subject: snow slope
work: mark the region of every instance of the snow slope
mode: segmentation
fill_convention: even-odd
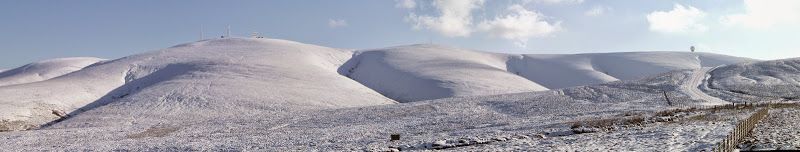
[[[337,68],[351,56],[353,52],[282,40],[268,39],[217,39],[185,44],[162,50],[122,58],[97,64],[69,74],[49,80],[12,86],[0,87],[0,120],[15,123],[18,129],[40,124],[54,120],[59,117],[51,113],[55,110],[75,114],[111,103],[115,106],[123,106],[126,111],[111,111],[103,116],[92,118],[111,118],[117,115],[128,119],[132,116],[150,116],[162,118],[186,114],[195,118],[204,117],[203,113],[218,115],[228,114],[242,116],[241,114],[308,109],[347,107],[390,104],[395,102],[370,89],[337,73]]]
[[[163,113],[161,107],[170,104],[156,101],[164,105],[154,105],[138,108],[146,101],[122,100],[90,110],[41,130],[22,132],[0,132],[0,148],[12,151],[43,151],[55,149],[73,151],[93,150],[100,151],[126,150],[135,151],[346,151],[387,150],[388,146],[417,145],[445,139],[510,137],[515,135],[548,134],[546,139],[536,141],[537,145],[527,145],[531,148],[545,148],[559,145],[562,150],[571,149],[582,151],[593,151],[589,148],[617,148],[621,146],[628,151],[652,151],[661,148],[671,148],[681,151],[709,147],[723,138],[725,132],[709,132],[708,130],[728,130],[735,121],[720,123],[685,123],[662,126],[656,125],[643,129],[624,129],[618,132],[586,134],[558,137],[569,130],[570,122],[656,111],[667,107],[661,91],[667,89],[676,101],[696,102],[678,90],[680,83],[689,79],[692,71],[682,70],[634,81],[620,81],[597,85],[547,91],[497,95],[449,98],[397,104],[334,109],[326,109],[277,113],[233,110],[227,111],[211,111],[200,108],[174,107],[175,112]],[[390,142],[386,139],[392,133],[400,133],[403,140]],[[605,147],[587,147],[584,143],[601,139],[588,145],[601,145]],[[206,115],[224,115],[211,118]],[[193,114],[188,111],[202,111]],[[128,102],[137,106],[127,106]]]
[[[364,51],[359,53],[346,65],[340,69],[340,73],[354,79],[371,88],[389,97],[401,102],[407,102],[461,96],[489,95],[497,94],[526,92],[548,90],[545,87],[509,72],[506,67],[508,59],[508,55],[487,53],[435,45],[412,45]]]
[[[704,91],[713,95],[730,101],[739,102],[754,102],[772,100],[793,100],[800,99],[800,58],[787,59],[767,61],[751,63],[743,63],[719,67],[710,72],[711,76],[705,86]]]
[[[28,64],[21,67],[6,71],[0,70],[0,86],[4,86],[27,83],[42,81],[56,77],[79,70],[85,67],[103,60],[105,59],[89,57],[74,57],[72,58],[63,58],[47,60]]]
[[[411,45],[361,51],[342,68],[339,72],[391,98],[401,102],[407,102],[452,97],[475,96],[548,90],[623,80],[634,80],[657,74],[680,69],[696,69],[702,67],[711,67],[719,65],[755,61],[751,59],[705,53],[673,52],[634,52],[559,55],[543,54],[529,54],[523,55],[488,53],[436,45]]]
[[[46,123],[59,118],[56,113],[62,112],[81,116],[70,118],[80,122],[96,122],[100,124],[121,121],[125,123],[145,123],[134,120],[131,115],[146,117],[153,123],[172,119],[203,120],[213,117],[240,117],[244,115],[269,113],[278,117],[302,110],[368,106],[454,97],[478,96],[539,91],[551,88],[565,87],[639,78],[649,75],[676,69],[695,68],[737,61],[747,61],[747,59],[712,54],[665,52],[588,54],[564,55],[518,55],[489,53],[436,45],[411,45],[354,52],[276,39],[255,39],[232,38],[209,40],[179,45],[171,48],[102,62],[62,76],[44,81],[0,87],[0,122],[0,126],[11,126],[12,130],[19,130]],[[583,87],[566,94],[595,94],[608,90],[603,87]],[[579,95],[575,98],[613,102],[614,97],[592,99],[586,95]],[[638,98],[627,94],[607,94],[619,97]]]
[[[510,68],[521,75],[548,88],[555,89],[621,80],[635,80],[673,70],[684,69],[696,69],[702,67],[712,67],[720,65],[756,61],[752,59],[706,53],[670,52],[624,52],[620,53],[601,53],[560,55],[548,54],[533,54],[523,55],[511,61]]]
[[[700,75],[691,70],[681,70],[645,77],[650,72],[718,64],[732,57],[700,54],[667,52],[560,55],[515,55],[487,53],[434,45],[416,45],[352,52],[282,40],[229,38],[202,41],[99,63],[60,77],[38,82],[0,87],[0,131],[4,126],[16,130],[52,121],[41,129],[21,132],[0,132],[0,149],[11,151],[44,151],[51,150],[84,151],[346,151],[380,150],[397,145],[417,145],[444,139],[509,136],[524,134],[548,134],[547,140],[532,147],[565,145],[564,150],[594,151],[588,145],[599,145],[614,149],[621,142],[630,151],[650,151],[664,149],[694,151],[718,142],[724,135],[707,131],[729,129],[735,121],[672,124],[662,127],[657,124],[644,129],[630,128],[616,132],[569,136],[569,124],[578,121],[650,113],[670,107],[663,95],[664,91],[679,105],[702,105],[709,101],[695,100],[679,87]],[[581,85],[595,82],[599,84],[535,92],[523,92],[546,89],[546,85],[559,86]],[[66,119],[56,121],[52,110],[63,111],[72,115]],[[409,101],[435,98],[439,99],[397,104],[387,97]],[[402,134],[402,141],[388,142],[387,136],[396,133]],[[644,79],[618,81],[639,76]],[[597,139],[599,143],[582,144]],[[633,139],[636,143],[624,144]]]

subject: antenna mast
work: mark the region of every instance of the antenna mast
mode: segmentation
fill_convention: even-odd
[[[200,40],[203,40],[204,39],[204,35],[203,26],[201,23],[200,28]]]
[[[230,28],[231,28],[229,24],[226,29],[226,37],[230,38],[231,37],[230,32]]]

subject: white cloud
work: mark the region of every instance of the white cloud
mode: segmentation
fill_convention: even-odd
[[[335,28],[344,27],[348,26],[348,24],[346,20],[340,19],[329,19],[328,26],[331,28]]]
[[[413,0],[395,0],[396,2],[396,3],[395,7],[400,8],[410,9],[414,9],[416,6],[416,2]]]
[[[413,23],[415,29],[430,29],[448,37],[466,37],[470,35],[472,31],[471,27],[473,18],[472,11],[483,7],[484,0],[433,0],[433,6],[438,10],[439,16],[430,16],[424,15],[418,16],[412,13],[407,17],[407,21]]]
[[[558,31],[561,30],[560,23],[550,23],[544,20],[545,16],[536,12],[525,9],[522,5],[513,5],[508,8],[509,14],[486,21],[481,22],[478,26],[479,30],[486,32],[492,37],[498,37],[514,41],[519,47],[525,47],[529,38],[546,36]]]
[[[549,4],[579,4],[584,2],[584,0],[523,0],[523,4],[526,4],[531,2],[535,2]]]
[[[748,28],[760,29],[764,29],[783,24],[791,25],[800,23],[800,1],[796,0],[745,0],[744,4],[746,12],[742,14],[735,14],[722,17],[722,23],[728,25],[736,25]]]
[[[667,33],[681,33],[700,32],[704,32],[708,30],[708,27],[700,23],[705,17],[706,13],[694,7],[690,6],[684,6],[679,4],[675,4],[673,10],[669,11],[655,11],[651,13],[646,16],[647,20],[649,23],[649,29],[652,31]]]
[[[584,15],[589,16],[599,16],[605,14],[607,12],[612,10],[612,8],[605,6],[596,6],[591,9],[584,12]]]

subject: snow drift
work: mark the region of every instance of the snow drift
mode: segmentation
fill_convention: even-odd
[[[105,59],[89,57],[75,57],[71,58],[63,58],[47,60],[28,64],[21,67],[9,70],[8,71],[0,70],[0,86],[3,86],[19,84],[35,82],[46,80],[76,71],[85,67],[103,60]]]

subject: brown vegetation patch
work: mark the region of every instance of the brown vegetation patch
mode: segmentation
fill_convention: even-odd
[[[171,133],[179,130],[181,128],[177,127],[152,127],[142,132],[128,135],[125,137],[133,139],[139,138],[154,137],[163,137]]]

